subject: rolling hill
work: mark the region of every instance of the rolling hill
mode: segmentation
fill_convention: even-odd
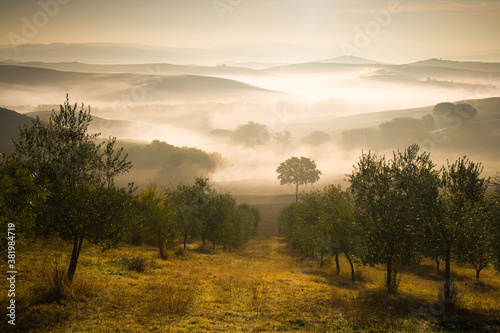
[[[458,69],[475,71],[479,71],[491,73],[500,73],[500,63],[488,62],[476,62],[468,61],[464,62],[460,61],[456,61],[437,59],[429,59],[427,60],[421,61],[409,64],[409,66],[420,67],[437,67]]]
[[[223,77],[236,76],[255,76],[272,75],[264,71],[241,67],[220,65],[218,66],[178,65],[166,63],[136,64],[92,64],[76,62],[59,62],[55,63],[43,62],[14,62],[10,61],[2,64],[9,65],[37,68],[42,68],[70,72],[95,73],[125,73],[138,74],[161,75],[188,75],[211,76]]]
[[[68,92],[80,94],[86,96],[86,100],[112,102],[160,102],[172,99],[207,100],[216,100],[240,97],[259,98],[275,96],[281,93],[264,89],[234,80],[207,76],[189,75],[156,75],[121,73],[90,73],[58,71],[50,69],[8,65],[2,65],[0,69],[0,88],[4,90],[27,94],[37,91],[46,91],[63,96]]]

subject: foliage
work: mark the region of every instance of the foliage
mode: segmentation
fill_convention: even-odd
[[[320,191],[311,191],[302,196],[299,203],[289,205],[282,210],[278,218],[280,231],[292,248],[304,254],[313,255],[317,253],[321,258],[321,265],[323,265],[323,256],[334,254],[338,261],[338,253],[344,253],[351,266],[351,278],[354,279],[354,267],[350,256],[356,251],[356,237],[354,227],[354,210],[347,192],[343,191],[340,187],[331,185]]]
[[[331,138],[329,134],[325,132],[321,131],[313,131],[308,135],[302,138],[301,142],[309,145],[315,147],[327,142],[330,141]]]
[[[253,122],[250,121],[248,124],[242,125],[238,125],[232,134],[232,138],[234,142],[240,143],[244,144],[248,146],[253,146],[265,144],[269,142],[271,138],[271,134],[265,125]]]
[[[0,226],[2,226],[3,230],[7,230],[7,223],[14,223],[18,237],[29,233],[35,219],[34,210],[35,206],[44,201],[48,193],[45,186],[38,186],[35,182],[36,174],[32,172],[21,162],[20,158],[12,155],[4,156],[0,154]]]
[[[296,187],[296,203],[298,200],[298,187],[303,184],[314,183],[319,180],[321,173],[316,167],[316,163],[310,159],[305,157],[292,157],[287,160],[281,163],[276,170],[281,185],[287,184],[289,185],[294,184]]]
[[[378,130],[374,128],[358,128],[356,129],[346,130],[341,133],[342,142],[344,146],[348,148],[361,147],[371,147],[374,142],[380,142],[380,135]]]
[[[138,196],[138,202],[140,218],[145,229],[155,236],[157,245],[159,249],[159,254],[162,259],[166,259],[167,257],[165,246],[167,242],[173,242],[177,237],[177,233],[175,227],[175,213],[173,209],[172,204],[166,201],[166,194],[160,189],[158,189],[155,183],[150,183]]]
[[[500,218],[500,208],[495,197],[484,198],[479,202],[465,214],[464,219],[463,229],[461,233],[457,235],[457,243],[456,250],[457,258],[459,262],[472,264],[476,271],[476,278],[479,282],[479,276],[481,271],[490,264],[495,262],[499,258],[495,254],[499,247],[496,227]]]
[[[128,196],[126,190],[114,187],[113,180],[115,176],[128,171],[131,167],[131,163],[126,161],[127,156],[121,156],[123,150],[114,151],[115,139],[110,139],[104,149],[100,149],[104,143],[96,143],[98,134],[88,134],[87,130],[92,118],[89,110],[85,110],[83,106],[77,111],[77,104],[71,106],[67,97],[66,102],[60,106],[59,114],[53,111],[48,124],[42,123],[38,117],[31,125],[21,128],[19,141],[15,143],[16,155],[35,177],[34,181],[40,188],[47,188],[48,196],[36,209],[35,231],[37,235],[48,237],[58,236],[73,243],[73,250],[68,272],[69,282],[73,279],[82,245],[85,240],[107,247],[117,242],[120,238],[123,227],[122,223],[127,214]]]
[[[420,119],[405,117],[396,118],[390,121],[381,123],[378,130],[374,128],[362,128],[349,130],[342,132],[341,136],[344,145],[349,148],[358,147],[381,148],[392,148],[397,147],[399,148],[406,147],[418,141],[428,138],[430,132],[435,129],[435,122],[432,115],[425,115]]]
[[[121,262],[125,265],[128,270],[133,271],[140,273],[144,272],[147,268],[148,264],[147,258],[141,255],[139,255],[132,258],[122,258]]]
[[[219,155],[215,153],[209,154],[199,149],[186,147],[177,147],[158,140],[154,140],[150,144],[143,146],[137,146],[126,149],[130,159],[134,165],[134,170],[141,170],[147,173],[148,177],[151,177],[151,173],[155,173],[157,183],[162,184],[167,184],[173,181],[175,185],[179,182],[185,182],[189,181],[199,174],[206,174],[214,171],[220,159]]]
[[[390,161],[371,153],[367,154],[363,153],[349,178],[351,185],[350,189],[354,196],[359,214],[357,224],[361,238],[360,256],[363,262],[369,264],[387,263],[386,286],[387,290],[391,292],[392,280],[392,267],[393,263],[413,262],[419,259],[419,253],[418,240],[421,233],[423,222],[432,217],[433,201],[437,199],[438,189],[438,175],[428,153],[419,154],[419,149],[418,145],[412,145],[403,152],[394,153],[394,159]]]
[[[476,116],[478,112],[474,107],[469,104],[463,103],[455,104],[448,102],[439,103],[433,107],[433,114],[445,118],[450,118],[459,117],[463,119],[471,119]]]
[[[209,198],[213,190],[208,178],[200,177],[196,177],[193,184],[181,183],[177,185],[175,189],[167,191],[167,200],[172,204],[176,214],[176,228],[183,239],[184,250],[187,246],[187,241],[189,237],[195,237],[200,236],[201,231],[205,229],[206,219],[205,211],[209,206]]]

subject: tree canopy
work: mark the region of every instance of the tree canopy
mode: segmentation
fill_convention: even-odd
[[[312,160],[308,158],[304,157],[291,157],[291,158],[281,163],[276,170],[281,185],[285,184],[289,185],[293,184],[296,185],[296,202],[298,202],[298,189],[299,185],[314,183],[319,180],[321,173],[317,168],[316,163]]]
[[[77,112],[77,104],[71,105],[67,96],[65,103],[61,105],[59,113],[53,111],[47,125],[36,118],[32,123],[21,128],[19,140],[14,143],[20,163],[36,175],[34,183],[47,190],[47,198],[36,207],[35,231],[37,235],[49,237],[56,236],[73,242],[73,249],[68,272],[69,282],[73,279],[84,239],[96,244],[108,246],[117,242],[122,234],[121,220],[125,219],[127,190],[114,187],[114,177],[128,171],[132,164],[126,160],[127,156],[122,156],[122,149],[115,151],[115,140],[110,138],[108,142],[97,143],[98,134],[88,134],[88,127],[92,119],[89,108],[82,106]]]

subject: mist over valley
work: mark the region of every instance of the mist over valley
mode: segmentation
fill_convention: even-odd
[[[38,116],[47,122],[52,109],[57,111],[62,97],[68,92],[71,102],[86,103],[95,117],[89,130],[106,138],[113,135],[126,149],[135,168],[120,181],[134,181],[141,187],[151,181],[174,184],[200,174],[210,176],[213,181],[234,193],[249,194],[288,192],[276,182],[275,166],[290,156],[307,156],[315,160],[323,175],[317,187],[333,182],[341,184],[362,150],[391,155],[393,151],[415,143],[432,152],[433,161],[439,165],[464,155],[483,161],[487,175],[493,175],[499,166],[498,155],[500,120],[498,89],[500,85],[500,63],[468,62],[432,59],[406,64],[389,64],[352,56],[345,56],[302,63],[289,63],[276,66],[268,59],[269,67],[256,68],[222,58],[218,65],[194,65],[163,63],[113,64],[70,62],[56,62],[64,56],[54,48],[46,47],[44,52],[51,50],[49,62],[6,61],[0,64],[1,106],[32,118]],[[477,109],[477,116],[472,119],[433,116],[433,107],[440,102],[467,103]],[[4,147],[8,146],[8,138],[19,123],[20,115],[15,122],[5,118]],[[204,162],[192,156],[183,156],[189,147],[204,152],[207,158]],[[165,160],[149,160],[140,149],[165,156]],[[154,140],[173,148],[156,150],[151,146]],[[185,147],[176,152],[172,146]],[[420,126],[426,116],[428,124]]]

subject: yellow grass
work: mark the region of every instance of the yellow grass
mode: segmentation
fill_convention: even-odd
[[[474,283],[474,270],[454,267],[454,274],[460,293],[459,303],[451,313],[442,313],[440,304],[436,302],[443,283],[441,276],[437,275],[431,262],[425,262],[421,265],[402,268],[402,282],[398,293],[390,296],[382,290],[385,273],[383,267],[357,267],[362,280],[351,284],[347,261],[341,259],[341,276],[335,276],[333,264],[328,260],[322,269],[316,261],[291,254],[280,238],[263,238],[253,240],[241,250],[230,253],[221,251],[211,254],[196,251],[195,247],[181,255],[171,254],[169,261],[159,260],[156,248],[127,246],[103,252],[97,247],[88,246],[83,250],[71,292],[59,302],[34,304],[35,292],[41,278],[53,271],[55,261],[66,267],[69,249],[60,249],[60,244],[42,247],[38,244],[23,247],[20,251],[17,301],[19,305],[18,325],[32,332],[284,332],[296,331],[311,332],[458,332],[474,328],[494,332],[500,330],[500,276],[490,268],[482,272],[482,284]],[[143,274],[128,270],[123,263],[123,258],[132,258],[141,255],[151,262]]]

